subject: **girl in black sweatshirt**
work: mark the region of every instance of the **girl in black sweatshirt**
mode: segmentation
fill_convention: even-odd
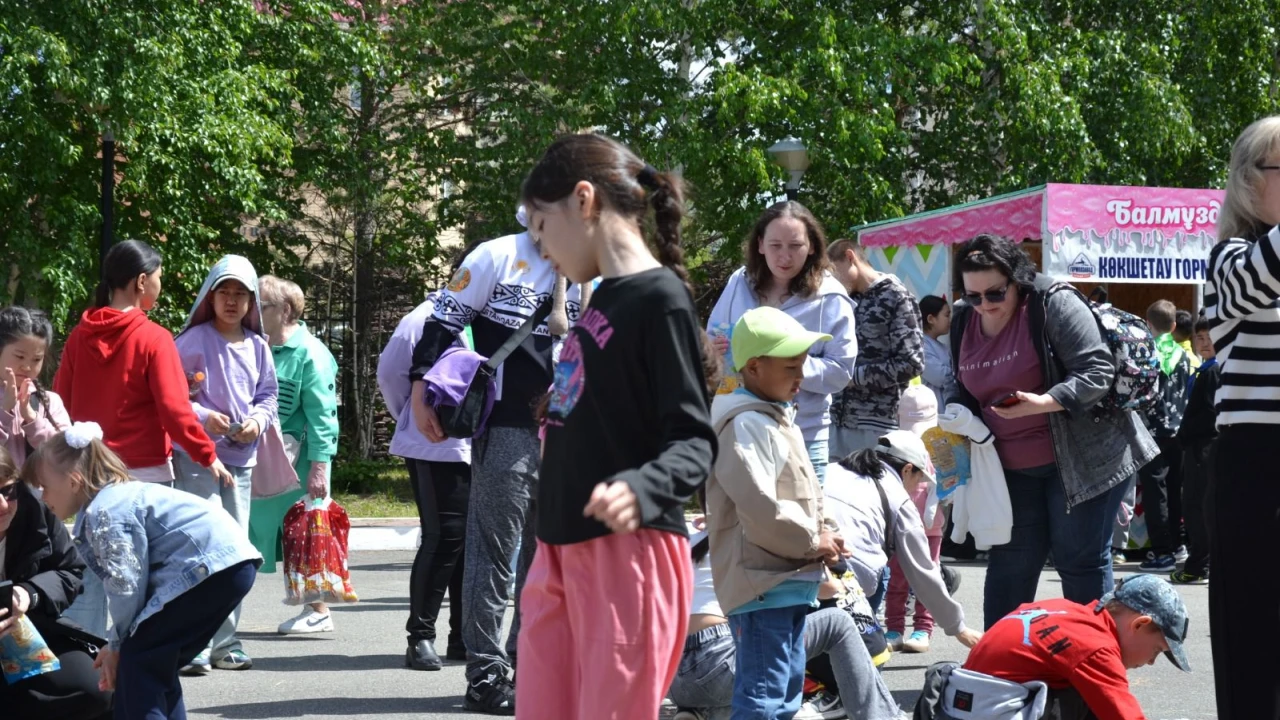
[[[538,549],[524,589],[516,687],[521,718],[656,717],[682,653],[693,585],[683,507],[709,475],[715,452],[703,358],[703,338],[683,264],[679,230],[683,209],[680,181],[649,166],[618,142],[596,135],[574,135],[554,142],[525,181],[523,193],[531,233],[561,274],[577,284],[602,276],[588,306],[567,336],[555,367],[537,506]],[[640,228],[651,207],[655,214],[657,259],[650,253]]]

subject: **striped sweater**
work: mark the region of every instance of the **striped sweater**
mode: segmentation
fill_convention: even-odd
[[[1221,384],[1216,395],[1217,423],[1219,427],[1237,424],[1280,424],[1280,273],[1280,226],[1254,240],[1234,238],[1219,242],[1210,253],[1209,276],[1204,293],[1205,311],[1221,369]]]

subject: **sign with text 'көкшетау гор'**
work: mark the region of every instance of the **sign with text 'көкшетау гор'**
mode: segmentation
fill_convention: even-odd
[[[1051,184],[1047,186],[1044,246],[1045,273],[1074,282],[1201,283],[1205,280],[1209,251],[1216,242],[1216,225],[1223,197],[1222,190],[1185,189]]]

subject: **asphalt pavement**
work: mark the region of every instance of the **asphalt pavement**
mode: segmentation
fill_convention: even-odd
[[[361,599],[357,605],[334,606],[335,632],[309,636],[280,636],[274,631],[280,622],[296,614],[296,608],[283,605],[283,582],[281,574],[261,575],[245,603],[241,637],[256,666],[248,671],[215,671],[209,676],[183,679],[188,712],[194,717],[240,719],[271,718],[442,718],[466,715],[460,703],[465,684],[462,664],[450,663],[440,672],[416,672],[403,667],[411,551],[377,552],[354,552],[351,562],[354,585]],[[1191,624],[1186,647],[1195,673],[1183,674],[1162,658],[1153,666],[1130,671],[1130,683],[1150,720],[1203,720],[1216,718],[1208,629],[1208,599],[1207,586],[1180,587],[1190,612]],[[940,660],[964,660],[965,648],[938,633],[928,655],[896,654],[883,673],[902,707],[913,707],[927,665]],[[958,594],[975,626],[981,626],[981,602],[985,565],[954,565],[964,578]],[[1052,570],[1045,570],[1040,583],[1040,597],[1060,597],[1060,583]],[[438,649],[443,654],[447,627],[447,608],[440,621]],[[1126,566],[1119,574],[1132,574],[1135,566]]]

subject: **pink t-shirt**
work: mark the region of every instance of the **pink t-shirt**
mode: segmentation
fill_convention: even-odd
[[[1047,414],[1040,414],[1014,419],[1003,419],[992,411],[991,404],[1014,391],[1041,393],[1045,391],[1042,369],[1031,333],[1026,299],[1009,322],[994,338],[983,337],[978,312],[971,313],[963,339],[957,379],[980,404],[984,421],[996,437],[995,445],[1004,468],[1012,470],[1028,469],[1053,464],[1055,457]]]

